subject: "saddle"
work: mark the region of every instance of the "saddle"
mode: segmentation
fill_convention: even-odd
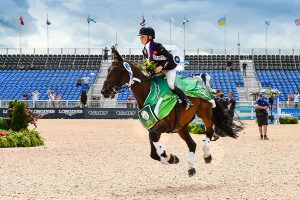
[[[151,88],[147,98],[144,103],[144,107],[140,109],[139,114],[139,118],[144,127],[148,129],[152,128],[158,121],[168,116],[176,104],[179,98],[176,94],[171,91],[167,83],[166,77],[163,75],[159,76],[155,76],[150,79],[151,84]],[[175,85],[178,87],[189,97],[201,98],[212,102],[214,98],[212,94],[205,84],[201,80],[183,76],[178,75],[176,76]]]

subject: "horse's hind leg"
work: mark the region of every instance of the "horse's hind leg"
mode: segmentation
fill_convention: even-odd
[[[188,173],[190,177],[194,175],[196,172],[195,167],[194,169],[195,159],[196,144],[189,133],[187,127],[187,125],[185,126],[179,130],[178,131],[179,136],[185,141],[189,149],[188,158]]]
[[[205,102],[203,106],[205,107],[199,109],[202,110],[197,112],[198,117],[202,118],[206,128],[205,135],[206,133],[206,138],[203,145],[203,155],[205,162],[206,163],[210,163],[212,159],[212,157],[210,151],[210,144],[212,137],[214,133],[212,118],[212,107],[210,103],[209,102]]]

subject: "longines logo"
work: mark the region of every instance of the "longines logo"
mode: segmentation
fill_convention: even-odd
[[[33,112],[35,113],[43,116],[49,114],[55,114],[55,110],[34,110]]]
[[[59,110],[59,115],[61,113],[65,114],[69,116],[72,116],[76,114],[82,114],[83,112],[83,110]]]
[[[108,113],[108,111],[88,111],[88,114],[91,115],[107,115]]]
[[[136,115],[136,111],[116,111],[117,116],[118,115],[125,116],[132,116]]]

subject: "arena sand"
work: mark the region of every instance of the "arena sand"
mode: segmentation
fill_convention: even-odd
[[[187,172],[187,147],[177,134],[163,134],[161,141],[169,151],[177,155],[180,159],[179,165],[163,165],[149,157],[150,151],[147,131],[140,124],[138,120],[39,120],[38,129],[46,140],[46,145],[42,147],[30,148],[22,148],[0,149],[0,199],[107,199],[134,199],[138,200],[151,199],[256,199],[300,199],[300,125],[269,125],[269,141],[260,141],[257,126],[253,121],[247,121],[245,132],[238,139],[222,138],[212,143],[211,150],[213,160],[211,164],[205,164],[202,157],[202,145],[203,135],[192,135],[198,145],[196,155],[196,176],[189,178]]]

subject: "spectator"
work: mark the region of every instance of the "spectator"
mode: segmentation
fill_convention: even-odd
[[[60,107],[60,102],[62,98],[61,99],[61,94],[58,94],[56,91],[56,95],[54,94],[53,94],[55,102],[55,107],[58,108]]]
[[[213,140],[215,141],[219,139],[219,135],[221,135],[221,131],[216,127],[215,128],[215,132],[213,134]],[[220,97],[221,93],[222,95],[222,90],[218,89],[216,91],[215,100],[216,102],[219,101]]]
[[[224,98],[224,94],[222,92],[219,96],[219,100],[218,100],[223,107],[223,109],[227,109],[227,102]]]
[[[38,90],[35,90],[32,94],[33,106],[36,107],[36,103],[38,102],[35,102],[39,100],[39,96],[40,94]]]
[[[232,69],[232,63],[231,58],[228,58],[227,63],[226,69],[227,71],[231,71]]]
[[[82,85],[82,78],[79,76],[77,76],[76,81],[76,86]]]
[[[243,72],[243,76],[246,77],[246,71],[247,65],[244,61],[242,65]]]
[[[127,101],[127,108],[133,108],[133,102],[132,104],[133,98],[130,96],[128,96]]]
[[[269,104],[268,102],[264,100],[264,96],[263,93],[260,93],[259,97],[255,102],[255,109],[257,121],[259,129],[260,137],[261,140],[269,140],[269,138],[267,136],[268,117],[268,114],[267,109],[269,108]]]
[[[294,100],[295,108],[298,108],[299,100],[299,93],[297,90],[294,96]]]
[[[220,97],[220,94],[222,94],[222,90],[218,89],[216,91],[215,100],[217,100],[218,101]]]
[[[107,62],[108,62],[108,51],[111,51],[106,48],[108,47],[105,47],[103,51],[103,60]]]
[[[87,101],[87,95],[86,90],[83,90],[81,94],[80,100],[81,104],[81,106],[82,108],[86,107]]]
[[[292,102],[294,101],[294,97],[292,91],[290,91],[288,97],[288,107],[292,107]]]
[[[24,91],[23,94],[23,100],[29,100],[29,97],[28,92]]]
[[[227,103],[228,107],[229,114],[232,120],[233,120],[235,107],[236,105],[236,101],[235,101],[233,92],[231,91],[230,93],[229,91]]]
[[[25,66],[21,63],[19,66],[19,70],[21,70],[25,69]]]
[[[84,78],[83,76],[82,81],[84,85],[86,90],[90,89],[89,88],[89,85],[91,78],[88,76],[85,77]]]

